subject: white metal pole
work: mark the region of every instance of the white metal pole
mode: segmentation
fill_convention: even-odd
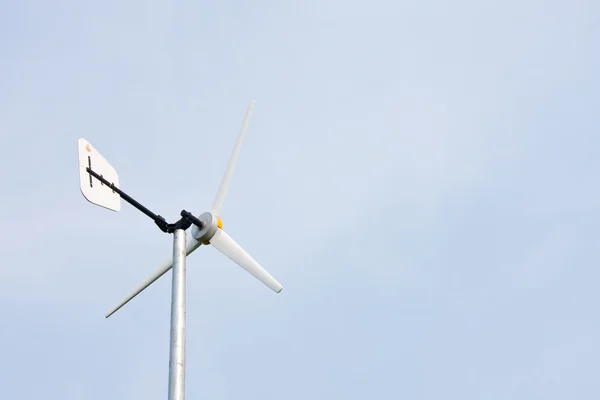
[[[182,229],[176,229],[173,235],[173,264],[172,287],[171,312],[170,349],[169,372],[169,400],[184,400],[185,362],[185,337],[186,327],[185,316],[186,294],[186,256],[185,252],[186,244],[186,232]]]

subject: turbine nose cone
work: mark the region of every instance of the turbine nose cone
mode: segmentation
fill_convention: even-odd
[[[199,219],[203,224],[202,229],[199,229],[194,225],[191,233],[193,238],[201,243],[208,244],[210,239],[212,238],[217,230],[221,226],[217,219],[211,212],[207,212],[200,215]]]

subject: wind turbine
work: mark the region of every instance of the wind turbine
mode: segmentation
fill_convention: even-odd
[[[168,400],[184,400],[185,364],[185,342],[186,326],[185,322],[186,292],[186,257],[202,245],[211,245],[277,293],[281,292],[283,286],[265,270],[239,245],[224,231],[221,216],[222,208],[254,105],[252,100],[247,110],[242,126],[214,201],[211,210],[196,217],[185,210],[180,211],[181,219],[175,223],[169,224],[163,217],[155,214],[125,193],[119,187],[117,172],[86,139],[78,139],[80,188],[85,198],[92,203],[114,211],[120,211],[120,199],[123,199],[151,218],[163,232],[173,234],[173,256],[168,258],[138,286],[113,307],[104,317],[108,318],[173,267],[172,282],[169,381]],[[192,228],[189,243],[186,239],[186,229]]]

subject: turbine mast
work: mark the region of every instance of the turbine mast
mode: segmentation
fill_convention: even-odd
[[[185,392],[185,370],[186,326],[186,234],[184,229],[176,229],[173,235],[173,263],[172,286],[171,313],[170,347],[169,370],[168,393],[168,400],[184,400]]]

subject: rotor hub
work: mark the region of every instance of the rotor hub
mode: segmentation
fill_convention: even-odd
[[[202,214],[197,218],[202,222],[203,226],[201,230],[195,225],[192,226],[191,234],[194,239],[204,244],[208,244],[218,229],[222,228],[222,221],[217,217],[210,212],[206,212]]]

